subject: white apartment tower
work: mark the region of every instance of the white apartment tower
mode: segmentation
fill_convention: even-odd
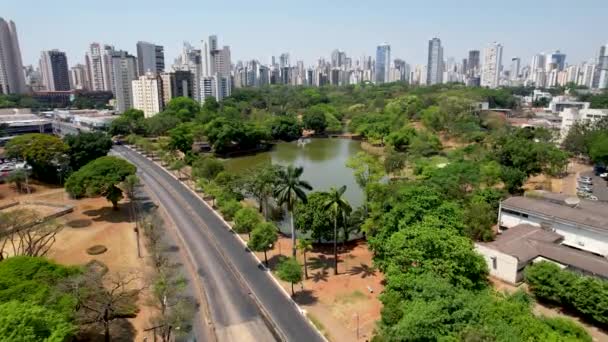
[[[503,48],[501,44],[495,42],[486,48],[485,47],[484,51],[481,80],[481,87],[497,88],[499,84],[500,71],[502,64],[502,52]]]
[[[231,79],[231,55],[229,46],[224,46],[221,50],[219,47],[217,36],[213,35],[209,37],[208,43],[203,42],[202,57],[202,76],[200,80],[200,98],[203,103],[208,96],[213,96],[218,101],[231,95],[232,84]]]
[[[144,75],[140,76],[139,79],[132,81],[133,107],[143,111],[146,118],[152,117],[161,111],[163,106],[162,93],[162,86],[158,76],[154,72],[149,72]]]
[[[438,38],[434,38],[429,41],[428,50],[427,72],[426,81],[427,85],[441,84],[443,81],[443,48],[441,45],[441,40]]]
[[[26,86],[22,60],[17,34],[15,23],[12,21],[6,21],[0,17],[0,94],[18,94],[26,92]]]
[[[85,57],[88,73],[88,78],[90,82],[90,89],[94,91],[110,91],[115,92],[114,87],[114,82],[112,78],[112,56],[114,52],[113,46],[105,45],[101,45],[98,43],[92,43]]]
[[[116,101],[116,105],[115,108],[118,113],[122,113],[128,109],[133,107],[133,94],[132,81],[136,79],[137,69],[136,58],[125,51],[117,51],[113,53],[111,60],[113,85],[112,89],[113,89]]]

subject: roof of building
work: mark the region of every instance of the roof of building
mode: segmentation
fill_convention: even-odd
[[[526,224],[522,224],[511,228],[498,235],[495,241],[487,243],[479,243],[479,245],[494,249],[514,257],[518,259],[518,269],[521,269],[538,257],[542,257],[586,272],[608,278],[608,259],[586,252],[582,251],[566,246],[560,244],[563,238],[560,234],[538,227]]]
[[[596,201],[592,201],[581,199],[579,203],[574,207],[566,204],[566,199],[571,198],[567,195],[542,191],[535,191],[533,196],[515,196],[502,201],[502,207],[507,208],[516,209],[525,212],[531,212],[540,215],[546,216],[553,219],[557,219],[574,223],[579,225],[583,225],[597,229],[608,230],[608,204],[603,203]]]

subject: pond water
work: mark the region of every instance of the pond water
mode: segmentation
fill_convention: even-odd
[[[253,167],[263,164],[269,163],[287,166],[291,165],[302,166],[304,170],[302,178],[310,183],[316,191],[328,191],[332,186],[339,187],[343,185],[348,186],[344,195],[354,209],[363,204],[364,195],[362,189],[356,183],[352,169],[346,167],[346,161],[361,150],[361,142],[347,139],[329,138],[316,138],[303,145],[296,142],[283,142],[276,144],[272,150],[254,155],[233,158],[226,160],[225,166],[228,171],[242,173]]]

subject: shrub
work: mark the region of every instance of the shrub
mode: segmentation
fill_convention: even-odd
[[[224,218],[225,219],[229,221],[233,219],[238,210],[241,209],[241,204],[237,201],[233,199],[226,201],[218,202],[218,204],[220,211]]]
[[[555,264],[548,262],[541,262],[527,267],[525,271],[525,280],[529,285],[531,291],[538,299],[572,309],[577,312],[582,316],[593,321],[604,324],[608,323],[608,281],[592,277],[580,275],[571,271],[561,269]]]
[[[239,209],[235,214],[234,219],[235,223],[234,228],[238,233],[245,233],[249,234],[254,228],[261,220],[260,215],[253,209],[248,207],[244,207]]]

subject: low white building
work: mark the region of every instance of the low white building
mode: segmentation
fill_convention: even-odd
[[[531,196],[517,196],[506,199],[500,203],[498,220],[500,232],[522,224],[528,224],[534,226],[546,228],[564,237],[562,244],[605,257],[608,256],[608,204],[596,201],[573,198],[560,194],[543,191],[535,191]]]
[[[579,109],[575,107],[571,107],[563,109],[560,113],[560,116],[562,119],[560,130],[560,136],[561,140],[565,139],[571,127],[577,122],[593,122],[598,120],[604,117],[608,116],[608,109],[591,109],[589,108]]]
[[[552,98],[548,106],[545,110],[549,111],[552,113],[557,114],[568,108],[584,109],[588,109],[590,105],[590,102],[585,102],[575,101],[571,96],[565,96],[557,96]]]
[[[525,267],[530,264],[542,261],[547,261],[555,263],[560,266],[584,274],[608,279],[608,259],[563,245],[564,237],[549,228],[544,228],[527,224],[520,224],[502,232],[493,242],[475,244],[476,251],[482,255],[486,261],[491,276],[492,276],[512,284],[520,283],[523,279]]]

